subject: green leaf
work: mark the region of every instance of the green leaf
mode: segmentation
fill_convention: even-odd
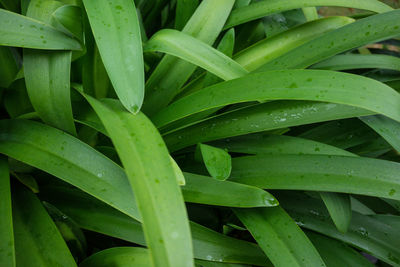
[[[400,113],[397,108],[400,104],[400,94],[388,86],[375,80],[351,74],[330,71],[316,70],[283,70],[279,71],[271,71],[247,75],[241,78],[217,84],[209,87],[180,99],[176,101],[161,111],[152,118],[158,128],[174,121],[205,110],[224,106],[235,103],[239,103],[253,101],[262,101],[286,99],[295,100],[311,100],[329,102],[348,105],[357,107],[383,114],[400,122]],[[242,89],[247,87],[247,91]]]
[[[366,44],[392,38],[400,34],[400,10],[397,9],[392,11],[364,18],[335,30],[322,35],[311,41],[302,45],[295,49],[269,62],[256,71],[262,71],[274,69],[304,68],[328,58],[348,50],[359,47]]]
[[[233,166],[230,180],[237,182],[256,186],[261,188],[295,190],[310,190],[349,193],[373,196],[384,197],[391,199],[400,200],[400,180],[397,174],[400,169],[400,163],[382,160],[358,157],[317,155],[263,155],[237,158],[233,159]],[[287,169],[287,162],[290,162],[291,168]],[[269,168],[263,168],[266,164]]]
[[[400,123],[384,116],[380,115],[373,115],[375,116],[360,117],[361,122],[362,121],[377,132],[380,135],[397,151],[400,151]]]
[[[400,58],[394,57],[395,56],[372,54],[368,55],[360,54],[348,54],[344,55],[338,55],[316,64],[311,67],[315,69],[338,70],[363,69],[366,68],[375,68],[388,69],[393,70],[400,71]]]
[[[1,158],[0,161],[0,211],[1,215],[0,220],[0,235],[2,238],[0,245],[0,266],[15,267],[16,265],[15,253],[14,242],[14,235],[12,217],[11,201],[10,180],[8,164],[5,158]]]
[[[144,237],[142,232],[140,223],[120,212],[101,202],[78,190],[58,187],[49,187],[47,190],[43,187],[41,192],[46,194],[45,200],[52,203],[78,223],[82,228],[97,232],[141,245],[145,245]],[[241,263],[254,264],[258,266],[272,266],[262,251],[256,244],[237,239],[221,234],[195,223],[190,223],[193,240],[194,257],[197,259],[220,262]]]
[[[306,234],[320,254],[327,266],[334,267],[352,266],[353,267],[373,267],[374,265],[365,257],[353,249],[341,242],[313,232],[307,230]]]
[[[15,13],[0,9],[0,24],[3,25],[0,30],[0,45],[38,49],[59,50],[81,50],[82,48],[80,44],[77,40],[47,24],[41,22]]]
[[[313,39],[322,34],[333,30],[353,22],[353,19],[345,17],[329,17],[302,24],[291,29],[282,32],[271,37],[266,38],[243,50],[234,56],[234,60],[241,64],[246,69],[250,71],[254,71],[268,62],[276,58]]]
[[[399,241],[400,235],[397,229],[383,221],[377,219],[372,216],[368,216],[362,215],[353,211],[352,220],[348,232],[344,234],[338,231],[333,224],[328,218],[328,214],[322,202],[317,199],[308,197],[303,194],[298,194],[292,193],[280,194],[279,198],[281,203],[285,209],[296,221],[301,227],[312,230],[344,242],[364,251],[393,266],[399,265],[400,261],[400,256]]]
[[[114,1],[100,0],[85,0],[83,1],[96,42],[105,67],[115,90],[119,98],[126,109],[133,113],[137,113],[141,108],[144,96],[144,67],[139,23],[134,2],[129,0],[118,0]]]
[[[152,37],[144,46],[144,52],[160,52],[169,54],[180,58],[203,68],[208,71],[225,80],[234,79],[245,75],[248,72],[237,63],[219,51],[189,35],[175,30],[167,29],[159,31],[155,34]]]
[[[96,253],[85,259],[78,267],[107,267],[111,266],[116,267],[126,267],[130,266],[141,267],[146,267],[151,266],[152,263],[149,251],[147,249],[138,247],[115,247],[106,249]]]
[[[175,176],[177,180],[178,185],[185,185],[186,183],[185,178],[181,170],[175,160],[170,156],[170,160],[175,173]]]
[[[123,170],[116,164],[100,153],[88,145],[68,134],[46,125],[37,122],[18,119],[20,120],[6,120],[0,121],[0,152],[25,163],[47,172],[85,191],[134,218],[140,219],[140,214],[135,204],[135,200]]]
[[[219,180],[226,180],[229,176],[231,172],[231,157],[228,152],[222,149],[203,144],[199,144],[198,146],[202,156],[205,165],[210,175],[215,178]]]
[[[0,46],[0,87],[7,88],[9,87],[14,80],[17,74],[18,70],[17,64],[15,59],[10,48],[6,47]]]
[[[131,188],[135,194],[139,210],[142,216],[145,234],[155,266],[189,266],[194,265],[193,260],[189,226],[183,200],[169,156],[168,151],[161,137],[151,122],[141,112],[134,116],[122,109],[118,102],[110,100],[103,103],[89,96],[85,97],[99,116],[111,138],[125,169]],[[174,257],[179,253],[180,257]]]
[[[182,30],[189,19],[196,9],[199,4],[199,0],[177,0],[176,6],[175,25],[175,29],[180,30]]]
[[[308,154],[333,155],[354,156],[357,155],[339,148],[319,142],[303,138],[283,135],[267,134],[260,133],[260,134],[247,135],[211,142],[212,145],[226,149],[231,152],[251,154],[261,155],[264,154],[299,154],[297,155]]]
[[[146,99],[143,110],[149,116],[157,112],[168,104],[180,91],[180,89],[193,73],[196,67],[190,63],[175,57],[166,55],[161,61],[151,75],[146,83]],[[211,0],[206,0],[201,3],[183,29],[182,32],[191,36],[209,45],[213,44],[220,32],[228,16],[235,1],[233,0],[221,0],[217,1]]]
[[[17,261],[19,266],[69,266],[77,266],[67,246],[53,221],[51,219],[37,197],[31,192],[21,186],[17,186],[13,192],[13,216],[16,256]]]
[[[351,216],[352,212],[351,207],[350,196],[345,194],[341,194],[329,192],[321,192],[320,195],[324,203],[327,208],[332,219],[336,226],[339,231],[345,233],[347,230],[351,220]]]
[[[233,207],[266,207],[278,205],[278,202],[273,196],[267,192],[258,188],[244,185],[227,181],[221,181],[204,176],[188,173],[184,173],[186,181],[186,185],[182,188],[185,201],[189,202],[212,205],[217,205]]]
[[[227,139],[216,143],[221,147],[227,148],[233,152],[253,154],[261,155],[262,154],[286,154],[301,155],[306,154],[356,156],[356,155],[344,150],[322,143],[296,137],[277,135],[248,135],[250,136],[245,136]],[[346,232],[351,219],[351,207],[350,198],[348,195],[329,192],[320,192],[321,197],[327,207],[332,219],[340,232]]]
[[[73,5],[63,5],[54,11],[52,15],[52,24],[57,26],[57,28],[63,28],[66,32],[71,34],[75,37],[82,42],[83,40],[83,34],[82,15],[82,11],[80,7]]]
[[[43,121],[53,126],[75,135],[76,133],[75,127],[72,114],[72,108],[70,98],[70,75],[71,51],[51,51],[29,50],[24,50],[24,70],[27,89],[30,100],[35,110]]]
[[[35,110],[44,122],[75,135],[76,133],[72,112],[70,96],[70,83],[71,51],[47,51],[24,49],[24,58],[23,60],[25,79],[28,94],[31,102]],[[51,13],[61,5],[61,3],[49,0],[45,1],[37,0],[32,0],[28,8],[27,16],[47,22],[51,21]]]
[[[180,149],[200,142],[204,142],[251,133],[277,129],[300,125],[359,116],[371,115],[372,113],[368,111],[344,105],[322,103],[301,101],[276,101],[267,103],[256,105],[219,115],[209,119],[166,134],[164,138],[171,153]]]
[[[376,0],[302,0],[265,0],[263,1],[259,1],[250,5],[233,10],[224,27],[226,29],[253,20],[272,14],[297,8],[321,6],[338,6],[368,10],[380,13],[392,10],[393,9],[389,6]]]
[[[307,237],[296,224],[290,216],[280,207],[253,209],[234,209],[234,212],[250,232],[260,246],[274,265],[278,267],[295,266],[326,266],[315,248]]]

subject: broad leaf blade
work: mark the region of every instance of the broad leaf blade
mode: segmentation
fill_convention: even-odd
[[[88,96],[86,98],[101,119],[114,144],[124,166],[131,188],[135,193],[139,209],[142,217],[146,239],[150,249],[152,258],[155,266],[191,266],[193,261],[190,231],[183,200],[165,144],[156,129],[143,113],[133,115],[123,110],[118,102],[110,101],[103,103]],[[179,253],[180,257],[176,257]]]
[[[219,115],[178,130],[165,134],[165,140],[171,152],[201,142],[206,142],[229,137],[276,129],[331,120],[355,117],[374,114],[369,111],[343,105],[311,102],[303,101],[276,101],[267,103],[256,105]]]
[[[76,138],[56,129],[37,122],[22,120],[4,120],[0,122],[0,152],[25,163],[47,172],[87,192],[136,219],[140,219],[139,212],[135,204],[135,200],[123,170],[119,166],[91,147]]]
[[[0,24],[3,25],[0,31],[0,45],[10,46],[39,49],[60,50],[82,50],[80,43],[75,39],[47,24],[41,22],[0,8]]]
[[[35,110],[39,115],[43,121],[49,124],[72,134],[76,134],[72,111],[70,96],[70,85],[71,51],[47,51],[24,49],[24,58],[23,62],[25,78],[28,95]],[[32,0],[28,6],[27,16],[40,20],[46,23],[51,22],[51,15],[53,11],[60,7],[63,3],[49,0],[45,1],[37,0]]]
[[[134,2],[129,0],[118,0],[114,1],[100,0],[85,0],[83,1],[98,48],[108,74],[118,96],[125,108],[132,113],[138,112],[141,108],[144,96],[144,67],[139,23]]]
[[[376,159],[358,157],[338,156],[316,155],[279,155],[269,156],[256,156],[236,158],[233,161],[233,167],[230,180],[269,189],[304,190],[309,190],[337,192],[360,194],[373,196],[384,197],[391,199],[400,200],[400,179],[397,174],[400,169],[400,164],[394,162]],[[285,167],[287,162],[290,162],[292,168]],[[269,168],[263,168],[266,164]]]
[[[340,104],[344,104],[361,108],[385,115],[395,120],[400,121],[400,94],[388,86],[375,80],[351,74],[330,71],[316,70],[282,70],[280,71],[271,71],[247,75],[241,78],[220,83],[209,87],[180,99],[168,106],[153,117],[154,123],[159,127],[164,126],[174,121],[205,110],[225,106],[230,104],[247,102],[252,101],[264,101],[285,99],[294,100],[308,100],[330,102]],[[247,91],[242,89],[247,87]]]
[[[245,75],[248,72],[237,63],[221,52],[187,34],[175,30],[165,29],[157,32],[144,46],[144,52],[161,52],[176,56],[184,60],[201,67],[206,70],[225,80],[234,79]]]

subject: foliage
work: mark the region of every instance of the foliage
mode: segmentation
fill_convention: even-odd
[[[265,266],[400,266],[400,78],[400,11],[376,0],[34,0],[0,0],[0,214],[0,266],[97,266],[216,267]],[[362,10],[348,16],[325,16],[332,7]]]

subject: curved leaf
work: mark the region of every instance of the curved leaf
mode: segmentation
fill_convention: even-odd
[[[57,30],[53,27],[34,19],[32,19],[0,8],[0,23],[2,26],[0,30],[0,45],[38,49],[59,50],[81,50],[82,48],[79,42],[72,37],[62,32]]]
[[[248,72],[237,63],[221,52],[189,35],[175,30],[165,29],[157,32],[144,46],[144,52],[161,52],[176,56],[184,60],[199,66],[208,71],[225,80],[235,79],[244,75]]]
[[[172,56],[166,55],[157,66],[149,78],[146,83],[146,100],[144,104],[143,111],[150,116],[164,107],[180,92],[181,88],[193,73],[196,67],[190,63]],[[201,41],[211,46],[219,34],[228,16],[235,1],[233,0],[221,0],[217,1],[211,0],[204,0],[198,7],[181,32],[188,34]]]
[[[385,12],[393,9],[389,6],[376,0],[268,0],[266,1],[260,1],[244,7],[233,10],[224,27],[225,29],[250,21],[272,14],[288,10],[306,7],[325,6],[340,6],[368,10],[376,12]]]
[[[47,172],[83,190],[136,219],[140,219],[140,214],[135,204],[135,200],[123,170],[116,164],[94,149],[76,138],[56,129],[40,123],[32,121],[17,119],[19,120],[6,120],[0,121],[0,152],[25,163]]]
[[[190,202],[203,204],[227,206],[232,207],[264,207],[277,206],[278,202],[272,195],[265,191],[258,188],[244,185],[227,181],[221,181],[204,176],[188,173],[184,173],[186,181],[186,185],[182,189],[185,201]]]
[[[124,107],[130,112],[135,113],[139,111],[142,105],[144,94],[144,68],[140,30],[134,1],[126,0],[117,0],[113,1],[101,0],[85,0],[83,1],[96,42],[105,67],[115,90]]]
[[[372,54],[367,55],[359,54],[347,54],[345,55],[338,55],[316,64],[311,67],[314,69],[339,70],[359,69],[370,68],[375,68],[388,69],[400,71],[400,58],[394,57],[395,56]]]
[[[225,180],[229,177],[231,170],[231,157],[228,152],[222,149],[203,144],[199,144],[199,149],[201,153],[204,163],[210,175],[215,178],[221,180]]]
[[[211,141],[223,138],[270,130],[330,120],[369,115],[374,114],[369,111],[343,105],[301,101],[276,101],[252,106],[217,116],[169,133],[164,136],[165,141],[172,152],[197,143]]]
[[[265,155],[236,158],[233,161],[233,167],[230,180],[263,188],[274,189],[301,190],[310,190],[336,192],[359,194],[389,198],[390,199],[400,200],[400,180],[398,173],[400,170],[400,163],[382,160],[358,157],[315,155]],[[287,162],[290,162],[290,169],[287,168]],[[268,168],[261,167],[267,165]]]
[[[388,86],[375,80],[351,74],[330,71],[316,70],[282,70],[280,71],[271,71],[260,73],[250,74],[238,79],[217,84],[204,89],[176,101],[153,117],[154,123],[159,127],[164,126],[174,121],[205,110],[224,106],[235,103],[254,101],[261,101],[285,99],[296,100],[311,100],[329,102],[348,105],[357,107],[383,114],[400,122],[400,94]],[[242,89],[247,87],[247,91]]]
[[[250,232],[271,261],[276,267],[297,266],[326,266],[315,248],[307,237],[296,224],[290,216],[280,207],[273,208],[253,209],[235,209],[234,212]]]
[[[156,129],[143,113],[133,115],[124,111],[117,101],[110,100],[103,103],[89,96],[84,96],[99,116],[111,138],[125,169],[132,190],[135,194],[139,210],[142,216],[144,231],[154,264],[156,266],[190,266],[194,265],[193,261],[190,231],[186,212],[183,200],[165,144]],[[178,253],[180,257],[175,257]]]
[[[51,125],[75,135],[76,133],[72,112],[70,96],[70,83],[71,51],[47,51],[24,49],[24,56],[23,60],[25,80],[28,94],[32,104],[35,110],[43,121]],[[27,16],[40,20],[46,23],[50,23],[52,12],[62,5],[60,2],[48,0],[47,1],[37,0],[32,0],[28,6]]]
[[[78,267],[107,267],[111,266],[116,267],[126,267],[130,266],[141,267],[147,267],[152,264],[150,254],[148,250],[144,248],[136,247],[115,247],[103,250],[92,255],[84,260]]]
[[[288,30],[262,40],[243,50],[234,56],[234,60],[241,64],[246,69],[250,71],[254,71],[268,62],[276,58],[313,39],[322,34],[338,28],[355,21],[353,19],[345,17],[329,17],[298,25]]]
[[[256,71],[262,71],[274,69],[304,68],[330,57],[351,49],[370,43],[379,41],[400,35],[400,9],[392,11],[364,18],[335,30],[322,35],[275,59],[261,67]]]
[[[144,237],[142,232],[140,223],[118,211],[77,190],[68,189],[56,187],[51,187],[47,190],[42,190],[47,196],[45,199],[55,205],[78,223],[82,228],[118,238],[138,244],[145,245]],[[190,223],[192,235],[194,254],[195,258],[209,261],[254,264],[258,266],[272,266],[265,255],[257,245],[230,237],[216,232],[192,222]],[[91,209],[92,213],[86,211]]]

